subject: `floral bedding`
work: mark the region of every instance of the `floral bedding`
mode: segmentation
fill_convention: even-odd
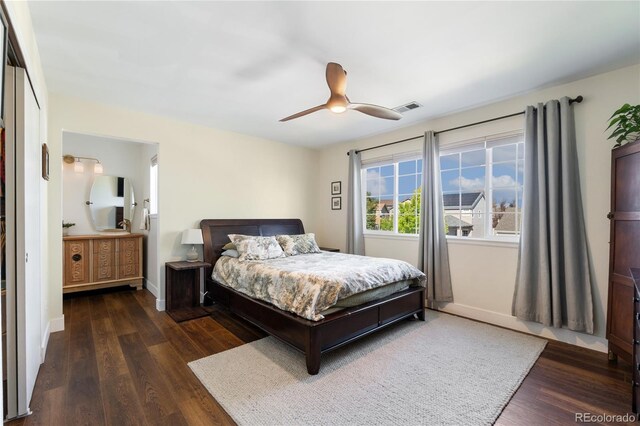
[[[340,253],[321,252],[259,261],[243,261],[230,257],[221,257],[214,266],[212,278],[217,281],[249,296],[270,303],[283,310],[291,312],[310,320],[316,321],[324,318],[321,312],[331,307],[340,299],[397,281],[413,279],[416,286],[426,287],[426,278],[423,273],[408,263],[399,260],[352,255]]]

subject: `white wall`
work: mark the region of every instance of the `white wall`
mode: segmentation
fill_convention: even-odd
[[[140,226],[135,231],[145,233],[144,246],[144,274],[146,282],[146,286],[157,298],[159,295],[159,287],[160,283],[158,255],[158,214],[150,215],[149,223],[150,225],[150,230],[143,230],[144,226]],[[151,159],[157,155],[157,145],[148,144],[143,146],[142,159],[145,165],[145,170],[142,189],[142,198],[139,204],[141,208],[139,213],[139,220],[142,224],[142,209],[145,205],[143,199],[149,199],[150,195],[150,178],[149,174],[150,170]],[[149,203],[145,206],[149,209]]]
[[[512,328],[604,351],[607,347],[605,338],[608,265],[609,222],[606,218],[610,201],[610,153],[613,143],[606,140],[607,119],[624,102],[640,104],[640,66],[636,65],[562,85],[543,89],[500,102],[432,120],[383,135],[374,136],[325,148],[320,152],[318,178],[316,182],[318,221],[317,236],[324,245],[346,249],[346,210],[334,211],[329,209],[330,181],[343,180],[343,197],[347,192],[348,163],[346,153],[351,148],[364,148],[422,134],[426,130],[441,130],[520,111],[527,105],[567,96],[584,95],[584,102],[575,106],[579,164],[585,216],[590,253],[592,257],[595,283],[594,295],[596,328],[595,336],[543,327],[537,324],[518,321],[510,315],[517,263],[517,248],[515,244],[481,245],[466,241],[450,241],[449,248],[455,302],[442,307],[443,310]],[[398,258],[417,265],[418,249],[416,237],[366,237],[366,251],[368,255]],[[439,141],[442,145],[475,137],[520,129],[523,125],[521,116],[444,134]],[[419,149],[420,140],[364,153],[363,158]]]
[[[55,94],[50,94],[49,141],[56,154],[52,156],[50,189],[50,222],[60,223],[62,219],[61,190],[61,151],[63,130],[75,133],[99,135],[137,141],[158,143],[159,171],[159,234],[158,274],[160,283],[158,308],[164,308],[164,262],[184,258],[187,248],[180,244],[181,232],[185,229],[198,227],[201,219],[211,218],[296,217],[301,218],[309,230],[314,230],[315,218],[315,194],[308,190],[315,185],[317,153],[312,150],[230,132],[190,124],[171,119],[79,100]],[[50,265],[52,310],[62,313],[62,258],[58,250],[51,253]]]
[[[98,158],[103,166],[103,176],[117,176],[127,178],[133,186],[135,200],[138,204],[135,209],[135,213],[132,223],[132,232],[138,232],[140,227],[142,204],[145,189],[148,185],[148,176],[149,160],[145,158],[147,149],[155,151],[154,145],[86,135],[69,132],[63,132],[63,154],[84,157]],[[93,182],[96,176],[93,171],[94,161],[84,160],[84,173],[75,173],[73,164],[63,163],[63,218],[65,222],[76,223],[76,226],[70,228],[70,235],[94,234],[97,232],[92,223],[90,210],[86,203],[90,198],[90,194]]]

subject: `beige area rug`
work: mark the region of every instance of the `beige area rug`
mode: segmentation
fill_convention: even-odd
[[[239,425],[480,425],[493,423],[527,374],[546,345],[545,340],[441,313],[427,311],[427,322],[413,321],[404,322],[323,356],[320,372],[317,376],[307,375],[304,356],[271,336],[236,348],[192,362],[188,365],[212,395]]]

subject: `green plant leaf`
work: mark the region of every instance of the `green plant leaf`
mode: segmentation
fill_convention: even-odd
[[[616,147],[627,141],[634,140],[640,135],[640,105],[632,105],[626,103],[615,111],[609,119],[609,123],[605,131],[612,129],[613,130],[607,139],[616,139]]]
[[[622,113],[624,113],[630,109],[632,107],[627,103],[625,103],[625,104],[613,113],[610,118],[611,118]]]
[[[617,117],[610,121],[610,122],[606,130],[607,130],[612,126],[618,122],[620,121],[621,117]]]
[[[610,135],[613,137],[614,137],[626,132],[626,129],[622,128],[618,128]]]

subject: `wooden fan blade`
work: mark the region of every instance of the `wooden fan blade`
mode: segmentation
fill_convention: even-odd
[[[385,107],[369,104],[355,103],[351,103],[347,108],[356,110],[365,114],[379,118],[393,120],[398,120],[402,118],[402,114],[399,113],[391,109]]]
[[[331,62],[327,64],[326,73],[326,79],[332,95],[337,94],[343,96],[345,95],[346,87],[346,73],[340,64]]]
[[[324,104],[306,110],[292,115],[287,117],[280,120],[278,121],[283,122],[298,118],[309,114],[327,108],[326,104]]]

